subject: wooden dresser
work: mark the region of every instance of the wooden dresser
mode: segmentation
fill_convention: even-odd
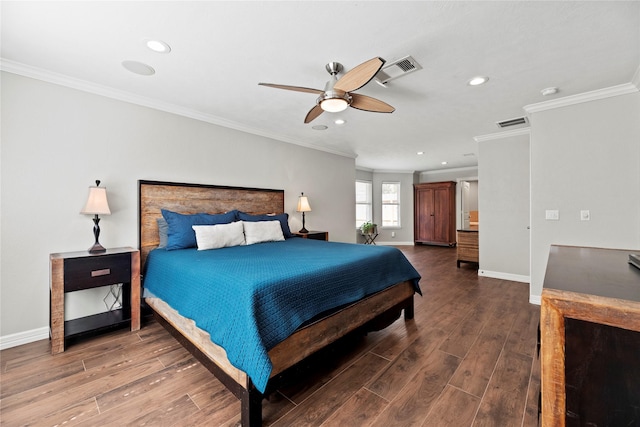
[[[466,262],[479,264],[479,234],[477,228],[471,228],[469,229],[465,229],[457,230],[457,267],[460,268],[460,262]]]
[[[540,323],[541,343],[541,397],[543,426],[605,426],[640,425],[640,294],[640,270],[628,264],[628,255],[635,251],[563,246],[551,246],[542,294]]]

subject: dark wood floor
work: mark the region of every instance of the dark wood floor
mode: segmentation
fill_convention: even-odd
[[[407,322],[401,319],[382,331],[345,339],[290,372],[279,390],[264,401],[263,415],[266,426],[538,426],[537,406],[539,385],[539,362],[536,356],[536,342],[539,307],[528,303],[528,284],[477,277],[477,271],[467,263],[456,269],[455,249],[424,246],[401,248],[423,276],[421,286],[425,297],[416,297],[415,320]],[[2,426],[107,426],[138,425],[161,426],[231,426],[239,421],[240,402],[154,321],[135,333],[123,330],[93,338],[68,347],[64,353],[51,357],[48,339],[0,352],[0,421]]]

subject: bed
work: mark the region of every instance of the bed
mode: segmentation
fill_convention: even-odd
[[[404,309],[405,320],[413,319],[413,297],[419,291],[419,275],[397,249],[386,247],[364,249],[365,245],[325,242],[293,237],[279,241],[205,251],[194,248],[171,251],[156,249],[160,243],[158,219],[163,217],[163,210],[184,214],[242,212],[250,216],[284,212],[284,190],[231,187],[154,181],[139,181],[139,237],[143,277],[144,299],[158,321],[232,392],[241,400],[241,421],[243,426],[260,426],[262,422],[262,398],[276,387],[278,376],[308,356],[355,330],[378,330],[396,320]],[[195,272],[186,264],[207,265],[212,274],[232,278],[232,298],[238,298],[214,311],[198,301],[219,300],[216,287],[205,285],[218,278]],[[294,313],[299,319],[265,321],[253,302],[248,303],[249,310],[242,308],[249,295],[259,295],[262,301],[275,299],[265,289],[272,289],[284,302],[275,303],[264,311],[289,312],[297,295],[301,303]],[[391,258],[386,262],[391,267],[379,274],[381,280],[392,281],[383,285],[373,279],[361,284],[363,274],[351,274],[363,261],[357,257],[397,257],[399,253],[401,258]],[[241,323],[245,315],[255,317],[247,320],[250,339],[230,341],[217,332],[231,330],[226,322]],[[296,265],[295,279],[279,278],[275,264],[282,264],[280,270],[288,270],[286,266]],[[345,298],[329,302],[319,295],[336,294],[330,287],[338,284]],[[245,270],[259,280],[245,288],[245,279],[236,273]],[[286,262],[278,262],[271,258],[262,265],[257,261],[283,250],[280,259],[287,257]],[[196,291],[177,291],[195,286],[201,279],[206,283],[197,292],[198,298],[187,298]],[[334,279],[326,276],[324,262],[335,275]],[[288,282],[295,284],[295,290],[286,296]],[[380,258],[374,262],[380,266],[386,263]],[[179,264],[183,270],[178,271],[171,263]],[[336,258],[344,259],[344,265],[337,263]],[[256,335],[252,329],[254,324],[258,325]],[[313,310],[306,305],[318,304]],[[375,251],[361,255],[362,250]],[[347,259],[356,264],[346,265]],[[169,284],[161,284],[163,277]],[[197,306],[191,312],[191,303]]]

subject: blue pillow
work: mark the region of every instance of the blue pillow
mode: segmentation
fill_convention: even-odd
[[[166,250],[172,250],[189,248],[197,246],[195,232],[192,227],[194,225],[206,225],[227,224],[236,220],[236,212],[232,211],[224,214],[215,214],[215,215],[203,213],[193,214],[182,214],[162,209],[161,212],[168,225],[168,233]]]
[[[277,220],[280,222],[283,234],[285,238],[293,237],[288,224],[288,214],[284,213],[275,215],[268,214],[258,215],[252,215],[244,212],[238,211],[237,214],[239,220],[251,222],[266,221],[270,221]]]
[[[158,248],[166,248],[167,244],[168,236],[168,224],[166,220],[162,217],[158,217],[160,218],[157,218],[157,222],[159,234],[159,243]]]

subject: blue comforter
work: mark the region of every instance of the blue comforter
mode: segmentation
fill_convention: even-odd
[[[401,281],[412,280],[418,293],[419,274],[399,250],[391,247],[349,244],[293,238],[284,241],[200,251],[195,248],[171,251],[160,249],[153,250],[148,256],[144,278],[144,288],[166,302],[183,316],[194,320],[197,326],[209,333],[212,341],[224,348],[231,363],[248,374],[259,391],[264,392],[273,366],[266,352],[293,333],[299,326],[319,313],[360,299]]]

